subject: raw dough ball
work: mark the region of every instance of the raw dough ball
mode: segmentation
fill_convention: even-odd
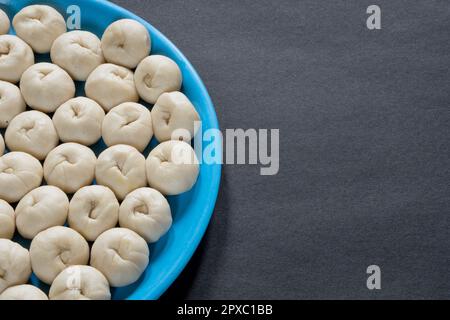
[[[53,122],[61,141],[66,142],[74,142],[89,146],[94,144],[101,138],[102,130],[102,123],[105,116],[105,112],[98,103],[90,99],[83,97],[77,97],[66,102],[57,109],[53,117]]]
[[[30,255],[27,249],[24,248],[19,244],[6,239],[0,239],[0,293],[2,293],[5,289],[9,287],[26,283],[31,275]]]
[[[154,104],[162,93],[180,90],[182,82],[182,76],[181,71],[177,64],[174,61],[167,57],[159,55],[153,55],[144,59],[138,66],[135,72],[135,81],[137,90],[141,98],[147,102]]]
[[[46,53],[50,52],[51,47],[55,39],[66,32],[66,23],[62,15],[52,7],[45,5],[32,5],[24,8],[16,14],[13,20],[13,25],[17,35],[30,45],[36,53]]]
[[[85,239],[77,232],[69,228],[60,226],[56,226],[41,232],[32,240],[30,248],[31,265],[34,272],[38,278],[47,284],[51,284],[58,274],[67,267],[71,265],[87,265],[89,258],[89,246]]]
[[[102,38],[101,43],[105,58],[108,62],[124,66],[128,68],[133,69],[137,66],[142,59],[149,55],[151,47],[151,41],[150,34],[144,26],[135,20],[127,19],[122,19],[111,24],[105,31]]]
[[[1,134],[0,135],[0,157],[4,154],[5,148],[5,146],[3,138]]]
[[[138,188],[146,186],[145,159],[143,155],[138,150],[131,146],[125,145],[117,145],[107,149],[100,154],[97,163],[95,173],[97,183],[109,187],[115,194],[119,200],[123,200],[128,193]]]
[[[48,115],[38,111],[28,111],[20,114],[11,121],[6,131],[5,138],[8,148],[12,151],[20,151],[28,153],[40,160],[45,159],[49,152],[57,146],[59,142],[59,138],[52,121]]]
[[[109,146],[120,144],[126,144],[134,147],[141,152],[148,146],[153,135],[151,112],[145,107],[137,103],[124,103],[110,110],[103,121],[102,130],[103,141]]]
[[[128,228],[134,231],[144,238],[147,242],[152,243],[156,242],[168,231],[172,224],[172,219],[171,210],[168,202],[164,196],[157,190],[149,188],[141,188],[129,193],[121,205],[119,212],[119,222],[121,227]]]
[[[126,286],[137,281],[148,265],[149,259],[149,250],[147,244],[143,238],[133,231],[125,228],[115,228],[107,231],[100,235],[93,245],[91,252],[91,265],[103,273],[108,280],[110,285],[114,287],[119,287]]]
[[[61,68],[54,64],[46,63],[39,63],[29,67],[23,74],[20,83],[20,89],[27,104],[32,108],[43,112],[52,113],[62,104],[75,96],[75,85],[68,73]]]
[[[181,92],[162,93],[151,112],[155,136],[160,142],[171,140],[181,140],[189,143],[195,134],[194,122],[201,120],[195,108],[187,97]],[[183,132],[189,132],[189,136]]]
[[[19,88],[13,84],[5,81],[0,81],[0,128],[6,128],[9,124],[12,119],[20,113],[25,111],[26,105]]]
[[[85,31],[73,31],[63,34],[56,39],[51,49],[51,60],[69,73],[75,81],[85,81],[89,75],[95,68],[104,63],[103,52],[102,54],[100,39],[93,33]]]
[[[112,64],[103,64],[96,68],[89,76],[86,82],[85,87],[86,96],[96,101],[107,111],[120,104],[126,102],[137,102],[139,98],[134,81],[134,75],[131,70]]]
[[[14,209],[5,201],[0,199],[0,238],[8,239],[12,239],[13,236],[15,231],[15,216]]]
[[[74,143],[67,143],[58,146],[49,153],[44,163],[44,175],[45,179],[49,185],[53,185],[58,187],[67,193],[73,193],[83,187],[91,184],[94,178],[95,172],[96,157],[92,150],[85,146]]]
[[[94,241],[99,235],[105,231],[115,227],[118,222],[119,203],[114,194],[109,188],[97,185],[91,185],[83,188],[76,192],[70,202],[68,221],[70,227],[79,232],[89,241]]]
[[[51,286],[49,294],[50,300],[110,300],[111,298],[109,283],[103,274],[95,268],[88,266],[78,265],[80,266],[71,266],[65,269],[56,277]]]
[[[35,63],[34,54],[30,46],[16,36],[10,35],[0,35],[0,80],[8,81],[16,84],[20,79],[25,70],[26,70]]]
[[[0,198],[10,203],[14,203],[20,200],[25,195],[32,190],[40,186],[43,178],[43,169],[41,163],[35,158],[27,153],[19,152],[11,152],[0,157]]]
[[[66,194],[58,188],[53,186],[42,186],[29,192],[18,204],[16,208],[16,223],[19,234],[27,239],[32,239],[40,232],[54,226],[62,226],[66,222],[69,206],[69,200]]]
[[[0,296],[0,300],[22,300],[26,301],[37,300],[48,300],[47,295],[38,288],[34,286],[26,284],[15,286],[6,289]]]
[[[8,16],[4,11],[0,9],[0,35],[3,35],[8,33],[10,28],[10,21]]]
[[[146,169],[149,185],[166,195],[176,195],[190,190],[196,182],[199,174],[199,169],[198,160],[192,147],[187,143],[180,141],[168,141],[162,143],[152,150],[146,161]]]

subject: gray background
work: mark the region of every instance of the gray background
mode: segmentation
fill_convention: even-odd
[[[450,114],[449,74],[450,46],[450,3],[446,1],[353,0],[305,1],[144,0],[116,1],[118,4],[142,16],[169,37],[184,53],[200,73],[214,101],[222,128],[280,128],[281,168],[277,176],[261,177],[257,166],[225,166],[222,187],[211,224],[201,246],[184,272],[163,298],[216,299],[302,299],[449,298],[450,215],[449,158]],[[382,31],[370,31],[365,27],[366,9],[372,3],[382,7]],[[374,292],[366,288],[366,267],[372,264],[380,265],[382,272],[382,290]]]

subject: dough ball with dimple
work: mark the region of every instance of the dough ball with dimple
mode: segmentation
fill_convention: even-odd
[[[103,232],[116,226],[118,221],[119,204],[113,192],[107,187],[96,185],[85,187],[76,192],[70,202],[68,220],[69,226],[80,233],[89,241],[94,241]]]
[[[124,103],[111,109],[104,119],[102,127],[102,136],[105,143],[109,146],[120,144],[125,144],[133,146],[141,152],[147,147],[153,135],[151,112],[143,105],[136,103]]]
[[[62,104],[75,96],[75,86],[74,82],[67,72],[55,64],[45,63],[38,63],[27,69],[22,75],[20,83],[20,89],[27,104],[33,109],[49,113],[53,112]]]
[[[49,296],[51,300],[110,300],[111,296],[109,284],[105,276],[100,271],[90,266],[78,265],[76,266],[71,266],[63,270],[54,280],[50,288]]]
[[[87,242],[79,233],[72,229],[60,226],[56,226],[45,230],[41,232],[32,240],[30,248],[30,253],[32,269],[38,278],[47,284],[51,284],[58,274],[67,267],[73,265],[86,265],[89,260],[89,246]]]
[[[100,235],[93,245],[91,252],[91,260],[90,264],[104,274],[108,280],[110,285],[114,287],[119,287],[126,286],[137,281],[147,267],[149,260],[149,251],[148,246],[144,239],[133,231],[125,228],[115,228],[107,231]]]
[[[149,55],[151,47],[151,41],[150,34],[144,26],[135,20],[127,19],[122,19],[111,24],[105,31],[102,38],[101,43],[105,58],[108,62],[124,66],[128,68],[133,69],[137,66],[142,59]]]
[[[66,32],[66,23],[62,15],[52,7],[45,5],[32,5],[24,8],[16,14],[13,20],[13,25],[17,35],[30,45],[36,53],[46,53],[50,52],[51,47],[56,38]]]
[[[93,151],[89,147],[74,143],[67,143],[58,146],[49,153],[44,163],[44,175],[45,179],[49,185],[53,185],[58,187],[67,193],[73,193],[83,187],[91,184],[94,178],[95,173],[96,157]]]
[[[5,201],[0,199],[0,238],[7,239],[12,239],[13,236],[15,231],[15,213],[13,208]]]
[[[51,49],[51,60],[69,73],[75,81],[85,81],[89,75],[95,68],[104,63],[104,59],[101,47],[100,39],[94,34],[90,32],[77,30],[66,33],[63,34],[56,39]]]
[[[16,223],[18,232],[25,238],[32,239],[40,232],[54,226],[62,226],[66,222],[69,206],[69,200],[66,194],[58,188],[53,186],[41,186],[28,193],[25,197],[21,199],[16,208]]]
[[[15,85],[5,81],[0,81],[0,128],[6,128],[9,124],[12,119],[19,114],[25,111],[26,105],[19,88]]]
[[[9,287],[26,283],[31,275],[30,252],[17,243],[11,241],[6,239],[0,239],[0,293],[2,293],[5,289]]]
[[[195,122],[201,120],[195,108],[188,98],[181,92],[162,93],[151,112],[155,136],[160,142],[171,140],[181,140],[189,143],[195,134]]]
[[[40,160],[45,159],[49,152],[57,146],[59,142],[59,138],[56,130],[50,117],[43,113],[42,112],[33,110],[21,113],[12,120],[6,131],[5,138],[6,144],[11,151],[20,151],[28,153]]]
[[[86,96],[96,101],[107,111],[120,104],[126,102],[137,102],[139,98],[134,81],[134,75],[132,71],[126,68],[112,64],[102,64],[93,71],[89,76],[86,82],[85,87]]]
[[[20,200],[25,195],[32,190],[40,186],[43,178],[43,169],[41,163],[35,158],[27,153],[19,152],[11,152],[0,157],[0,198],[10,203],[14,203]]]
[[[180,141],[168,141],[162,143],[152,150],[146,161],[146,170],[149,185],[166,195],[175,195],[183,193],[191,189],[196,182],[199,174],[199,169],[198,160],[192,147],[187,143]]]
[[[57,109],[53,117],[53,122],[61,141],[66,142],[74,142],[89,146],[95,144],[101,137],[103,120],[105,116],[105,112],[99,104],[93,100],[83,97],[77,97],[66,102]]]
[[[5,145],[4,140],[2,135],[0,133],[0,158],[4,153],[5,149]]]
[[[172,219],[171,210],[168,202],[164,196],[157,190],[149,188],[141,188],[129,193],[121,205],[119,212],[119,220],[120,226],[134,231],[144,238],[147,242],[152,243],[156,242],[168,231],[172,224]]]
[[[8,16],[4,11],[0,9],[0,35],[3,35],[8,33],[10,28],[10,21]]]
[[[135,81],[137,90],[141,98],[147,102],[154,104],[162,93],[166,92],[179,91],[182,83],[182,76],[181,71],[177,64],[174,61],[167,57],[159,55],[153,55],[144,59],[137,67],[135,73]]]
[[[0,300],[22,300],[26,301],[41,300],[49,300],[46,294],[38,288],[34,286],[26,284],[22,284],[24,285],[19,285],[11,287],[5,290],[0,296]]]
[[[23,73],[31,66],[33,65],[35,61],[33,52],[30,46],[16,36],[10,35],[0,35],[0,80],[8,81],[14,83],[19,82]]]
[[[95,173],[97,183],[109,187],[115,194],[119,200],[123,200],[128,193],[138,188],[146,186],[145,158],[138,150],[131,146],[125,145],[117,145],[107,149],[100,154],[97,163]]]

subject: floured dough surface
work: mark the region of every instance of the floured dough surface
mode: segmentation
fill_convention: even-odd
[[[13,236],[15,231],[15,213],[13,207],[10,205],[5,201],[0,199],[0,239],[12,239]]]
[[[165,92],[179,91],[182,83],[182,77],[181,70],[175,62],[169,58],[161,55],[153,55],[142,60],[136,69],[135,74],[135,79],[136,87],[141,98],[148,103],[155,104],[161,94]]]
[[[0,157],[0,198],[10,203],[18,202],[22,197],[32,190],[40,186],[43,178],[43,169],[41,164],[37,159],[26,153],[20,152],[11,152]]]
[[[172,219],[171,210],[168,202],[164,196],[157,190],[149,188],[141,188],[129,193],[120,206],[119,215],[119,222],[121,227],[128,228],[134,231],[144,238],[147,242],[152,243],[156,242],[168,231],[172,224]]]
[[[17,35],[31,46],[36,53],[46,53],[50,52],[51,47],[54,41],[62,34],[66,32],[66,23],[62,15],[52,7],[45,5],[30,5],[18,12],[13,19],[13,25]]]
[[[53,43],[51,50],[51,58],[53,62],[68,72],[74,80],[81,81],[85,81],[89,75],[95,68],[104,63],[104,59],[101,47],[100,39],[94,34],[90,32],[77,30],[62,34]]]
[[[0,9],[0,35],[3,35],[8,33],[10,28],[10,21],[8,16],[4,11]]]
[[[196,182],[199,174],[199,167],[198,160],[192,147],[187,143],[180,141],[168,141],[162,143],[152,150],[146,161],[146,170],[149,185],[166,195],[175,195],[183,193],[191,189]]]
[[[125,228],[116,228],[107,231],[100,235],[98,239],[93,243],[91,254],[91,260],[90,264],[104,274],[112,287],[120,287],[128,285],[138,280],[148,265],[149,259],[149,251],[148,246],[144,239],[133,231]]]
[[[31,265],[34,272],[39,279],[48,284],[51,284],[58,274],[67,267],[73,265],[86,265],[89,260],[89,246],[85,239],[80,234],[74,230],[66,227],[56,226],[41,232],[32,240],[30,248]]]
[[[2,293],[5,289],[9,287],[26,283],[31,275],[30,252],[17,243],[11,241],[6,239],[0,239],[0,293]]]
[[[43,291],[36,287],[28,284],[19,285],[10,287],[3,292],[0,296],[0,300],[22,300],[26,301],[41,300],[48,300],[47,295]]]
[[[0,35],[0,80],[8,81],[12,83],[18,83],[23,73],[34,64],[35,59],[34,54],[30,46],[18,37],[13,35]]]
[[[106,60],[111,63],[124,66],[131,69],[136,68],[140,61],[150,54],[151,40],[150,35],[145,27],[137,21],[129,19],[123,19],[114,22],[105,30],[101,42],[102,47]]]
[[[141,153],[148,145],[153,135],[153,128],[151,114],[149,110],[141,104],[135,103],[124,103],[110,110],[103,121],[102,130],[102,136],[106,144],[109,146],[120,144],[124,144],[132,146],[139,150]]]
[[[41,187],[34,189],[21,199],[16,208],[16,223],[18,232],[25,238],[32,239],[40,232],[54,226],[62,226],[66,222],[69,206],[69,200],[66,194],[59,188],[52,186],[41,186]]]
[[[50,151],[54,149],[59,144],[59,137],[51,119],[48,115],[39,111],[32,110],[17,115],[11,122],[6,131],[5,138],[8,148],[13,151],[20,151],[25,152],[35,157],[39,160],[44,160]]]
[[[17,86],[6,81],[0,81],[0,128],[6,128],[14,117],[25,111],[26,105],[19,88]]]
[[[105,276],[98,270],[90,266],[79,265],[77,266],[71,266],[62,271],[55,279],[51,285],[49,294],[50,300],[110,300],[111,296],[109,284]]]

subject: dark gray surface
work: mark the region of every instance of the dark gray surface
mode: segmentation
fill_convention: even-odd
[[[222,128],[281,128],[281,171],[276,177],[261,177],[256,166],[228,166],[224,168],[223,183],[213,220],[201,247],[183,274],[163,298],[215,299],[378,298],[449,298],[450,214],[449,161],[450,112],[449,75],[450,49],[450,3],[446,1],[362,1],[358,0],[326,1],[225,1],[213,0],[139,1],[115,1],[145,18],[173,41],[196,67],[214,100]],[[370,31],[365,27],[366,7],[374,2],[382,7],[382,31]],[[373,293],[366,288],[366,267],[372,264],[380,265],[382,272],[382,290]]]

